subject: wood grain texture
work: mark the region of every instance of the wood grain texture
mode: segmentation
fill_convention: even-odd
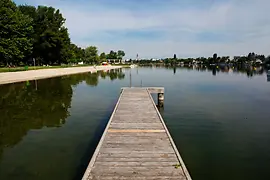
[[[96,150],[84,175],[83,180],[110,180],[115,179],[119,180],[123,179],[138,180],[173,180],[177,179],[182,180],[190,180],[185,171],[183,162],[179,160],[178,152],[158,111],[147,88],[124,88],[118,102],[107,126]],[[151,92],[155,91],[152,87]]]

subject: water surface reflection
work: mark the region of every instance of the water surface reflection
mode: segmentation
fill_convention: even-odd
[[[268,71],[269,70],[262,66],[254,66],[241,65],[241,64],[237,66],[228,65],[220,66],[214,66],[196,65],[189,65],[173,67],[171,66],[155,66],[153,67],[160,68],[164,68],[171,69],[173,70],[173,74],[176,74],[177,70],[185,69],[188,70],[195,70],[201,72],[206,72],[204,71],[212,72],[212,75],[215,76],[219,74],[220,73],[229,73],[244,74],[248,77],[250,78],[254,76],[267,74]],[[268,75],[267,81],[269,81],[269,77]]]
[[[112,81],[116,79],[124,79],[125,75],[122,71],[122,69],[114,69],[116,70],[104,71],[100,71],[97,73],[89,73],[66,76],[40,80],[29,81],[20,83],[4,85],[0,86],[0,112],[1,116],[0,121],[1,126],[0,127],[1,136],[0,147],[0,159],[3,151],[3,148],[12,147],[22,140],[29,130],[34,129],[40,129],[44,127],[50,128],[51,127],[60,127],[65,124],[66,120],[70,115],[69,109],[71,108],[71,105],[73,90],[78,84],[84,83],[90,86],[97,86],[99,82],[99,76],[103,79],[109,78]]]
[[[270,89],[265,71],[257,67],[253,68],[229,67],[200,67],[196,66],[186,67],[164,67],[152,66],[117,70],[92,74],[88,73],[0,86],[0,179],[50,180],[59,179],[68,180],[81,179],[86,168],[117,101],[121,87],[131,86],[165,86],[165,109],[160,109],[165,122],[193,178],[202,180],[253,179],[270,179],[268,168],[270,164],[270,123],[269,119]]]

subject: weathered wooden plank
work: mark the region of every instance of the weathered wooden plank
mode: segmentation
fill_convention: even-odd
[[[119,110],[117,111],[117,115],[121,116],[124,115],[130,115],[131,113],[134,115],[137,115],[135,114],[132,113],[137,113],[136,112],[136,108],[135,110],[134,106],[132,110],[127,108],[125,109]],[[152,117],[157,117],[155,113],[151,112],[145,112],[141,114],[136,114],[138,115],[135,117],[145,117],[145,116],[149,117],[154,116]]]
[[[176,156],[174,157],[161,157],[157,158],[147,157],[142,157],[134,158],[136,157],[131,157],[128,155],[126,155],[126,156],[114,158],[112,157],[98,157],[96,163],[99,162],[172,162],[172,164],[175,164],[176,161],[178,161]]]
[[[109,175],[111,176],[102,176],[97,178],[95,177],[89,177],[89,180],[181,180],[181,178],[178,178],[180,177],[164,176],[160,176],[144,177],[137,177],[139,176],[133,177],[129,177],[117,176],[113,176]],[[186,178],[184,177],[182,177],[182,179],[184,179]]]
[[[144,176],[168,176],[175,176],[180,177],[184,176],[182,173],[180,168],[176,168],[172,166],[168,167],[109,167],[109,166],[106,168],[95,167],[94,165],[92,173],[93,176],[103,176],[116,175],[129,177]]]
[[[141,123],[156,123],[156,118],[158,117],[152,117],[142,116],[144,117],[137,116],[133,115],[135,116],[123,117],[125,116],[118,118],[117,116],[114,120],[115,123],[125,123],[127,124],[136,122]]]
[[[109,129],[108,132],[113,133],[137,133],[141,132],[146,133],[154,133],[152,132],[160,133],[164,133],[166,132],[162,129],[137,129],[135,126],[134,129]]]
[[[152,151],[161,151],[163,150],[167,152],[174,152],[174,150],[167,146],[170,144],[135,144],[137,145],[131,144],[126,144],[122,143],[118,144],[114,143],[110,144],[109,143],[105,143],[102,148],[101,151],[104,150],[104,151],[110,149],[114,151],[118,150],[121,151],[147,151],[145,150]]]
[[[125,136],[123,137],[120,136],[116,137],[113,138],[111,137],[106,137],[106,143],[116,143],[133,144],[137,144],[152,143],[150,144],[157,143],[164,143],[164,141],[168,141],[170,139],[167,137],[156,138],[154,137],[143,137],[139,138],[132,136]],[[169,145],[170,145],[169,141],[168,144]]]
[[[104,145],[106,144],[106,147],[110,145],[113,146],[117,147],[120,146],[145,146],[145,147],[149,146],[153,147],[157,146],[162,147],[167,147],[167,145],[170,149],[171,144],[168,142],[169,138],[160,138],[154,139],[154,137],[148,138],[143,138],[137,139],[131,136],[130,137],[126,136],[124,137],[110,138],[106,138],[106,143],[104,143]]]
[[[157,132],[133,132],[131,135],[130,133],[120,132],[117,133],[107,132],[107,137],[124,136],[122,137],[126,136],[130,136],[133,135],[132,136],[137,138],[144,137],[158,137],[156,138],[165,137],[169,137],[165,134],[167,133],[160,133],[159,131]]]
[[[153,87],[139,88],[134,87],[133,89],[134,91],[143,89],[147,89],[150,93],[164,93],[165,91],[164,87]],[[131,89],[127,87],[123,87],[122,90],[129,90]]]
[[[157,154],[166,153],[175,153],[172,151],[163,151],[165,150],[161,151],[163,150],[157,151],[158,150],[154,151],[144,150],[145,151],[130,150],[121,150],[117,149],[119,150],[114,149],[116,150],[112,149],[106,149],[101,152],[102,153],[111,153],[109,152],[114,153],[119,153],[121,154],[132,153],[130,154],[135,153],[141,153],[145,154],[150,153],[148,154],[159,153]]]
[[[119,112],[123,112],[124,111],[119,111],[115,117],[114,117],[115,119],[119,118],[121,119],[125,119],[129,117],[133,117],[132,118],[134,117],[143,118],[151,118],[155,119],[155,121],[157,120],[158,116],[154,113],[145,113],[135,114],[131,114],[129,113],[133,111],[129,110],[129,111],[127,110],[126,109],[127,114],[121,113],[123,114],[119,114]]]
[[[124,146],[126,147],[121,147],[117,148],[113,147],[104,147],[99,151],[104,153],[113,152],[143,152],[141,153],[145,152],[160,153],[170,153],[174,152],[174,150],[168,147],[154,147],[146,146],[148,147],[143,146],[145,147],[139,146],[141,147],[129,146]]]
[[[111,118],[102,137],[97,149],[94,154],[87,170],[83,178],[85,180],[91,179],[94,180],[108,180],[115,179],[119,180],[123,179],[153,180],[180,179],[191,180],[191,179],[186,169],[174,144],[149,92],[164,92],[164,89],[154,90],[156,89],[138,88],[131,88],[129,89],[124,89],[121,95]]]
[[[130,123],[134,123],[134,119],[129,119],[123,120],[124,119],[120,120],[116,120],[113,122],[119,123],[123,123],[123,122],[127,124]],[[151,119],[137,119],[135,120],[139,123],[151,123],[154,121]]]
[[[164,130],[164,128],[162,124],[160,123],[133,123],[135,122],[131,123],[117,123],[113,122],[115,123],[111,123],[110,129],[159,129]]]
[[[176,158],[176,157],[175,153],[138,153],[134,152],[136,153],[100,153],[98,156],[98,158],[116,158],[127,157],[127,156],[131,158],[153,158],[151,159],[158,158]]]
[[[133,115],[124,116],[126,115],[124,114],[118,113],[119,115],[119,117],[115,117],[114,119],[114,123],[118,123],[115,121],[122,121],[122,123],[125,122],[123,123],[128,123],[129,120],[133,120],[134,121],[130,123],[134,123],[136,122],[140,123],[144,123],[148,121],[150,121],[150,123],[160,123],[155,120],[159,117],[155,115],[145,114],[138,115],[136,116],[133,112],[129,112],[130,114],[132,113]],[[139,121],[144,121],[142,122],[137,122]]]
[[[102,161],[97,161],[94,166],[97,168],[97,167],[104,168],[104,166],[107,167],[141,167],[147,166],[154,167],[168,167],[172,166],[177,167],[175,166],[179,163],[176,157],[175,160],[176,161],[154,161],[150,162],[142,161],[133,161],[135,162],[129,161]]]

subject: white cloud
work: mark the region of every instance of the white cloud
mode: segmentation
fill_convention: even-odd
[[[149,6],[142,10],[106,7],[106,4],[91,1],[87,2],[84,1],[79,3],[75,1],[35,0],[35,4],[51,5],[61,10],[66,19],[66,25],[69,29],[70,34],[73,41],[80,46],[97,45],[101,51],[108,51],[112,49],[124,49],[128,57],[135,57],[138,52],[143,57],[159,57],[172,56],[175,52],[180,56],[210,56],[215,52],[224,55],[229,55],[246,54],[251,51],[268,54],[270,45],[270,17],[268,14],[268,7],[270,7],[270,1],[266,0],[231,0],[209,4],[208,7],[189,6],[181,7],[181,2],[176,0],[172,1],[166,8],[157,10]],[[127,37],[123,38],[119,37],[114,41],[105,42],[104,39],[116,36],[113,32],[134,31],[143,29],[150,31],[160,30],[165,33],[163,38],[153,41],[147,38],[135,40],[137,39]],[[230,39],[224,42],[220,41],[206,40],[202,41],[197,38],[199,34],[205,32],[210,33],[226,34]],[[91,41],[94,37],[95,41]]]

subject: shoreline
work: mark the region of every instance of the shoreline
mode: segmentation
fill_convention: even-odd
[[[26,71],[10,72],[6,72],[0,73],[0,85],[8,84],[26,81],[30,80],[34,80],[43,79],[61,76],[68,75],[69,75],[90,72],[92,72],[91,73],[103,70],[107,70],[116,69],[122,68],[122,66],[95,66],[97,67],[90,66],[87,66],[83,67],[74,67],[64,68],[46,69],[32,70]]]

